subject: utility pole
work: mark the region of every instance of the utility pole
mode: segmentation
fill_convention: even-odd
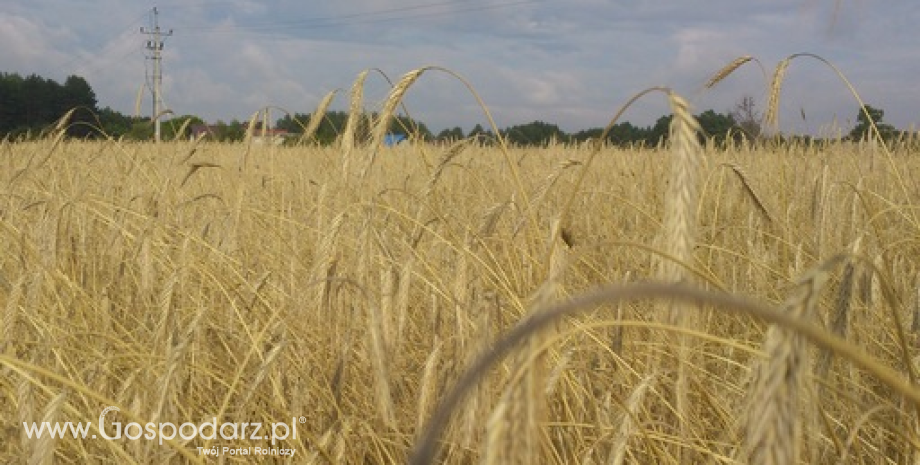
[[[161,31],[158,21],[158,10],[156,6],[152,10],[152,29],[140,28],[140,32],[152,37],[146,43],[146,49],[152,53],[147,57],[153,61],[152,91],[153,107],[152,112],[154,124],[154,138],[156,142],[160,142],[161,135],[160,126],[160,110],[159,105],[162,100],[160,96],[160,88],[162,80],[162,69],[161,67],[163,43],[164,38],[173,35],[173,30],[171,29],[167,32]]]

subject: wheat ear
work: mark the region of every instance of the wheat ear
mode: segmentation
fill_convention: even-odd
[[[778,116],[782,84],[787,70],[792,58],[786,58],[779,63],[774,73],[770,89],[770,93],[768,101],[767,110],[765,117],[765,122],[769,125],[776,127],[778,126]]]
[[[545,415],[547,373],[542,345],[552,336],[545,331],[535,334],[523,348],[515,364],[521,372],[519,380],[509,388],[510,395],[509,430],[510,454],[515,463],[538,463],[542,461],[540,453],[541,424]],[[551,229],[548,270],[548,277],[533,296],[531,308],[538,311],[552,303],[562,291],[562,277],[568,261],[568,246],[562,239],[562,221],[558,218],[553,221]]]
[[[17,409],[18,423],[22,424],[34,422],[36,421],[35,415],[34,392],[31,382],[24,377],[20,377],[19,381],[16,386]],[[21,455],[24,457],[35,450],[35,441],[27,434],[24,428],[20,431]]]
[[[685,267],[692,264],[695,238],[698,179],[702,162],[701,149],[698,137],[700,125],[690,112],[688,103],[676,93],[670,91],[668,95],[673,115],[670,128],[670,141],[672,149],[672,157],[670,181],[665,202],[664,235],[664,243],[672,259],[665,262],[662,271],[663,280],[673,282],[688,281],[691,277]],[[680,318],[672,311],[667,320],[672,324],[677,323]]]
[[[339,89],[335,89],[327,94],[320,103],[315,111],[311,116],[309,121],[300,140],[302,142],[310,140],[313,138],[321,123],[323,118],[324,118],[328,108],[336,94],[338,93]]]
[[[728,163],[723,165],[729,167],[736,175],[741,182],[744,191],[754,203],[761,216],[769,223],[774,223],[773,217],[765,206],[759,195],[758,195],[749,181],[749,179],[742,167],[733,163]]]
[[[802,318],[798,318],[788,312],[778,311],[767,305],[729,294],[680,285],[656,283],[639,283],[621,286],[610,286],[574,297],[568,301],[554,305],[534,314],[514,327],[492,345],[491,350],[476,360],[457,380],[452,388],[444,396],[439,406],[421,432],[410,457],[410,463],[414,465],[433,463],[437,457],[439,439],[445,427],[472,387],[476,385],[483,376],[530,336],[567,316],[571,317],[602,304],[614,305],[628,300],[653,298],[697,304],[704,304],[727,315],[745,315],[761,319],[796,332],[821,348],[831,349],[837,355],[870,374],[878,381],[914,406],[920,405],[920,392],[898,372],[866,354],[859,348],[831,334]],[[846,257],[835,256],[825,264],[824,269],[839,262]]]
[[[620,465],[624,463],[629,439],[637,428],[638,424],[638,414],[646,393],[651,386],[655,376],[649,375],[635,388],[627,399],[619,428],[615,437],[609,458],[608,463],[614,465]]]
[[[377,120],[374,124],[371,146],[371,150],[369,158],[361,173],[361,178],[364,179],[375,161],[375,156],[382,144],[388,130],[391,121],[397,107],[402,100],[408,89],[428,68],[419,68],[404,75],[392,90],[389,95]]]
[[[755,59],[753,56],[745,55],[737,58],[727,65],[722,68],[717,72],[706,82],[705,87],[707,88],[711,88],[727,77],[736,70],[745,64]]]
[[[798,455],[800,426],[797,416],[799,408],[799,391],[807,365],[807,352],[804,338],[798,333],[773,324],[769,329],[762,349],[767,355],[767,360],[760,362],[755,368],[748,406],[745,416],[746,444],[751,465],[772,465],[796,463]],[[806,319],[815,314],[820,298],[820,292],[829,276],[827,268],[835,262],[831,261],[808,274],[800,283],[796,292],[786,303],[786,312],[795,319]]]
[[[350,103],[349,114],[341,140],[342,160],[343,173],[347,176],[349,171],[351,159],[351,155],[355,145],[355,140],[357,127],[362,119],[363,113],[363,101],[364,83],[370,70],[363,70],[358,76],[352,86],[350,94]]]
[[[29,465],[48,465],[54,463],[54,453],[58,439],[53,435],[47,434],[41,437],[33,449],[29,461]],[[53,399],[46,409],[41,421],[46,424],[53,425],[57,420],[59,414],[67,398],[67,393],[65,389]]]

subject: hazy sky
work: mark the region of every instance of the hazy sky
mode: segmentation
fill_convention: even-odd
[[[59,0],[6,0],[0,10],[0,71],[42,75],[62,82],[71,73],[87,78],[101,104],[132,115],[138,93],[152,67],[140,27],[150,28],[152,7],[158,6],[161,28],[174,31],[163,48],[164,101],[177,114],[196,114],[210,121],[246,118],[268,104],[303,113],[311,113],[326,93],[342,88],[332,108],[345,110],[352,82],[363,69],[378,68],[395,80],[408,71],[426,65],[444,66],[467,78],[489,107],[501,128],[537,120],[555,123],[568,131],[603,126],[631,96],[650,86],[671,86],[692,101],[696,110],[728,111],[747,93],[764,109],[769,81],[753,61],[712,90],[702,89],[709,75],[743,54],[758,57],[770,75],[779,60],[796,52],[816,53],[836,65],[851,81],[867,103],[886,110],[886,121],[903,128],[920,121],[920,4],[917,0],[571,0],[340,0],[328,2],[230,0],[64,2]],[[783,88],[780,125],[784,132],[824,132],[835,123],[845,130],[852,126],[859,105],[833,71],[814,59],[793,60]],[[409,92],[406,101],[410,113],[436,131],[457,124],[467,129],[487,121],[464,85],[442,72],[425,74]],[[631,108],[624,119],[646,126],[668,110],[663,96],[653,95]],[[379,74],[371,74],[365,92],[367,110],[378,109],[389,85]],[[150,114],[150,92],[143,95],[142,114]]]

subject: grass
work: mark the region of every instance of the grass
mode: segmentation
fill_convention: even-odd
[[[304,416],[296,438],[281,443],[298,451],[291,463],[387,463],[437,460],[460,463],[902,463],[917,460],[920,389],[914,388],[918,311],[920,227],[916,220],[918,187],[906,175],[920,168],[917,150],[903,144],[885,152],[890,163],[874,163],[860,144],[843,143],[727,148],[696,145],[694,122],[683,98],[668,92],[674,113],[673,148],[627,150],[595,145],[534,148],[497,147],[470,140],[443,147],[418,143],[389,148],[357,140],[352,129],[337,147],[272,147],[187,141],[158,144],[70,140],[53,135],[39,141],[0,143],[0,419],[0,462],[205,462],[196,447],[268,445],[265,440],[119,440],[29,439],[22,421],[95,422],[104,407],[117,406],[108,422],[276,422]],[[380,116],[385,122],[417,79],[428,67],[403,76]],[[362,94],[356,82],[351,102],[360,109]],[[254,457],[223,456],[225,463],[249,461]],[[744,57],[712,85],[751,59]]]

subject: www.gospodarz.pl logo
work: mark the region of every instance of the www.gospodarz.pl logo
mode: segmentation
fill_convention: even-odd
[[[172,422],[158,423],[149,422],[143,425],[136,422],[127,423],[123,427],[121,422],[112,422],[106,425],[106,416],[113,412],[118,412],[119,408],[112,406],[104,409],[99,416],[97,428],[105,440],[116,440],[124,438],[131,440],[157,440],[161,445],[178,437],[186,441],[198,438],[210,441],[220,438],[228,441],[235,440],[269,441],[273,447],[280,441],[297,439],[297,425],[307,423],[304,416],[292,417],[290,424],[282,422],[265,424],[258,422],[226,422],[218,425],[216,417],[199,424],[187,422],[177,426]],[[58,423],[44,422],[34,423],[22,422],[26,436],[31,439],[39,439],[46,436],[54,438],[64,438],[69,436],[75,439],[97,438],[96,434],[90,434],[93,426],[91,422],[72,422]],[[295,448],[265,447],[252,446],[246,447],[237,447],[212,445],[210,448],[198,447],[198,454],[203,455],[258,455],[293,456],[296,452]]]
[[[101,412],[98,422],[98,428],[103,438],[110,440],[125,438],[132,440],[138,440],[142,438],[149,440],[157,439],[160,444],[178,438],[185,440],[191,440],[197,438],[208,440],[214,440],[218,438],[226,440],[270,440],[271,445],[276,445],[278,441],[297,439],[297,425],[307,422],[305,417],[292,417],[290,424],[283,422],[275,422],[265,425],[260,422],[227,422],[218,424],[215,416],[212,420],[197,424],[188,421],[178,426],[171,422],[156,423],[150,422],[143,425],[135,422],[126,423],[123,428],[121,422],[113,422],[107,426],[105,419],[108,414],[119,411],[118,407],[108,407]]]

